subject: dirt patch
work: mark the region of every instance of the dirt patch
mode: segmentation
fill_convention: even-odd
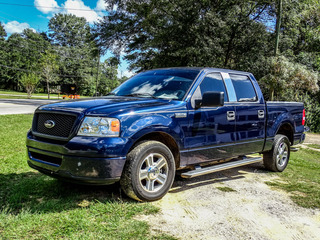
[[[305,143],[315,144],[319,144],[320,146],[320,134],[307,133],[306,136]]]
[[[275,176],[266,172],[260,163],[245,167],[237,168],[207,175],[205,176],[187,180],[176,180],[173,187],[162,200],[152,203],[161,208],[160,213],[152,216],[138,216],[150,224],[153,231],[166,233],[174,236],[180,239],[217,239],[221,240],[246,239],[319,239],[320,233],[320,211],[302,208],[293,203],[287,193],[269,187],[263,182],[277,180]],[[231,189],[236,191],[221,191],[216,187]]]

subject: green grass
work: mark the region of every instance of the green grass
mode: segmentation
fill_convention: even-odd
[[[21,99],[27,98],[27,93],[23,92],[14,91],[6,90],[0,90],[0,94],[10,94],[8,95],[0,95],[0,98],[23,98]],[[32,95],[32,99],[43,99],[47,98],[47,94],[45,93],[35,93]],[[58,94],[50,94],[50,98],[56,99],[57,97],[58,99]],[[10,95],[14,95],[14,96],[10,96]],[[20,96],[15,96],[17,95],[19,95]],[[61,95],[60,98],[62,98]]]
[[[6,90],[0,90],[0,95],[0,99],[27,99],[27,93],[14,91]],[[31,98],[32,99],[47,99],[47,93],[34,93]],[[58,99],[58,94],[52,93],[50,95],[50,99]],[[91,96],[85,96],[81,95],[80,98],[87,98]],[[63,100],[62,99],[62,95],[61,93],[59,99]],[[2,94],[7,94],[5,95],[1,95]]]
[[[237,191],[229,187],[215,187],[219,190],[225,192],[235,192]]]
[[[276,173],[281,177],[282,181],[267,182],[268,185],[283,189],[290,193],[290,196],[294,202],[301,206],[309,208],[320,208],[320,152],[315,151],[307,149],[301,149],[295,153],[291,153],[290,160],[287,168],[283,173]]]
[[[312,148],[319,149],[320,149],[320,145],[318,144],[308,144],[307,146]]]
[[[154,214],[159,210],[151,204],[134,202],[122,195],[118,185],[99,187],[75,185],[62,182],[43,175],[29,168],[27,164],[25,142],[26,134],[31,125],[32,115],[6,115],[0,117],[0,211],[0,239],[174,239],[165,235],[151,235],[148,223],[133,218],[140,214]]]

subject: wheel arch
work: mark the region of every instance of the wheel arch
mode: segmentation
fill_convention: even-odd
[[[169,134],[165,132],[159,131],[155,131],[157,132],[151,132],[144,135],[137,139],[134,144],[133,144],[129,150],[129,152],[134,148],[140,143],[144,141],[152,140],[161,142],[169,148],[174,157],[175,163],[177,169],[180,165],[180,150],[179,146],[174,138]]]
[[[292,125],[293,124],[291,124],[287,122],[285,123],[284,123],[280,126],[276,132],[276,134],[281,134],[287,136],[291,144],[292,145],[294,141],[294,129]]]

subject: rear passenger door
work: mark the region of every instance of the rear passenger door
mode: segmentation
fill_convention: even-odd
[[[265,120],[266,116],[265,109],[265,105],[262,99],[258,99],[257,91],[255,89],[251,79],[249,75],[233,74],[229,74],[231,80],[235,91],[236,97],[236,102],[234,102],[235,110],[236,121],[235,134],[235,139],[236,143],[234,147],[234,155],[243,155],[260,151],[263,149],[265,133]]]

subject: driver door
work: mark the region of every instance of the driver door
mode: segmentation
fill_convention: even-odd
[[[191,98],[189,116],[190,121],[188,135],[185,139],[185,144],[189,151],[183,153],[182,157],[183,161],[182,165],[187,165],[200,163],[229,157],[232,155],[234,139],[235,125],[235,111],[234,104],[230,103],[223,78],[220,73],[209,73],[204,78]],[[195,102],[202,99],[203,92],[214,91],[224,92],[224,99],[225,103],[224,106],[218,107],[202,107],[197,109],[195,106]]]

